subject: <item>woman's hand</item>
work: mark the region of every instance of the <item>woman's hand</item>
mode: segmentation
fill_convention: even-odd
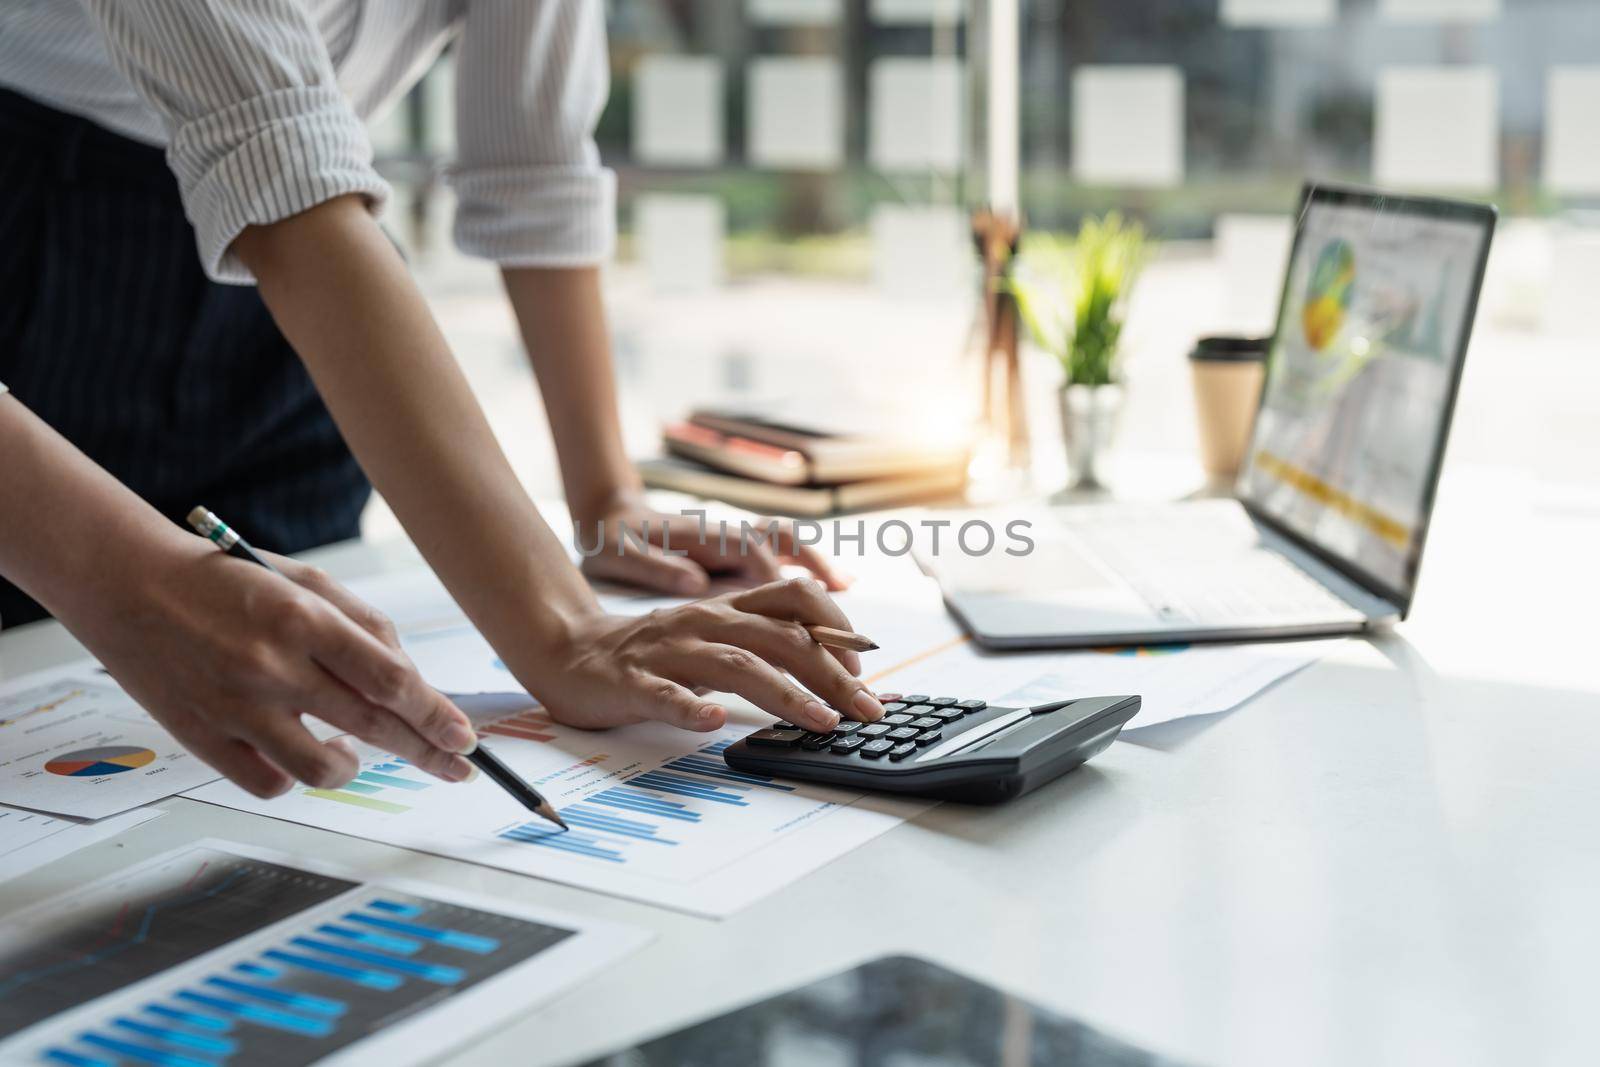
[[[850,629],[848,620],[816,580],[798,577],[633,618],[599,615],[582,622],[554,661],[530,654],[521,662],[506,661],[557,721],[582,728],[599,728],[656,719],[693,731],[713,731],[725,724],[725,709],[701,696],[709,690],[737,694],[779,718],[819,732],[831,731],[842,715],[867,722],[883,717],[883,707],[857,677],[861,665],[856,653],[825,648],[810,638],[805,623]]]
[[[303,712],[397,754],[431,774],[449,781],[466,781],[476,772],[462,755],[476,744],[470,722],[450,701],[426,684],[400,649],[389,621],[316,569],[282,557],[271,557],[283,576],[227,556],[199,538],[183,538],[190,543],[141,573],[121,595],[89,612],[66,614],[61,618],[124,688],[196,756],[253,794],[268,798],[288,790],[296,779],[325,789],[345,784],[360,770],[347,740],[317,741],[300,720]]]
[[[783,563],[802,565],[834,592],[845,589],[849,582],[822,551],[799,542],[793,522],[765,518],[751,522],[753,537],[741,539],[738,523],[730,523],[727,538],[719,537],[714,526],[693,515],[668,515],[647,507],[635,492],[617,495],[601,514],[576,520],[576,538],[583,558],[581,568],[589,578],[615,581],[668,594],[699,596],[707,591],[711,577],[726,575],[757,583],[779,580]],[[776,535],[764,542],[769,527]],[[624,538],[624,528],[633,535]]]

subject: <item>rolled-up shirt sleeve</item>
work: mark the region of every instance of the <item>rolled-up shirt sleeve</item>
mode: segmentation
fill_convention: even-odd
[[[453,235],[461,250],[509,266],[567,267],[596,265],[610,256],[615,242],[615,178],[601,163],[593,132],[610,90],[603,4],[593,0],[469,0],[457,56],[456,101],[457,157],[447,174],[458,199]]]
[[[101,26],[115,64],[160,114],[169,134],[168,162],[177,177],[186,213],[195,229],[199,256],[208,276],[221,282],[250,283],[253,277],[231,252],[231,244],[247,226],[278,222],[338,196],[358,193],[375,214],[389,198],[390,188],[372,167],[372,147],[362,124],[339,89],[325,45],[301,0],[87,0],[86,5]]]

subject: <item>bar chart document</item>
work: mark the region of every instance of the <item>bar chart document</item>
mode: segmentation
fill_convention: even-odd
[[[0,923],[0,1060],[86,1067],[124,1062],[174,1067],[292,1067],[299,1064],[408,1063],[438,1055],[487,1027],[582,980],[643,944],[648,936],[631,928],[513,907],[431,887],[395,882],[371,883],[316,865],[221,841],[203,841],[154,858]]]
[[[182,747],[173,737],[89,661],[66,668],[27,676],[0,686],[0,803],[73,817],[99,819],[157,801],[217,778],[216,772]]]
[[[358,743],[362,771],[342,789],[302,788],[265,802],[221,780],[185,795],[193,799],[553,880],[711,917],[725,916],[894,827],[929,804],[789,783],[733,771],[722,761],[722,749],[760,724],[754,717],[713,734],[690,733],[656,722],[601,732],[575,730],[555,723],[524,694],[457,695],[458,703],[479,722],[480,735],[497,756],[542,791],[571,827],[564,832],[528,812],[488,779],[458,786],[432,779],[392,754]],[[446,637],[464,653],[490,655],[474,633]]]

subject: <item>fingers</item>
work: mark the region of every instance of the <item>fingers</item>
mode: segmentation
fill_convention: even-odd
[[[829,591],[842,591],[850,586],[849,580],[834,564],[831,559],[814,546],[799,543],[794,523],[787,522],[780,525],[779,530],[778,550],[782,557],[803,566],[824,583]]]
[[[752,540],[740,544],[738,556],[722,556],[717,559],[717,564],[753,582],[764,583],[776,581],[782,578],[781,566],[773,552],[762,541]]]
[[[771,714],[817,732],[831,731],[839,722],[841,716],[828,708],[816,697],[798,687],[775,668],[752,651],[726,644],[709,643],[695,648],[691,672],[695,683],[711,685],[719,691],[737,694]]]
[[[474,768],[464,757],[443,750],[430,743],[396,715],[366,699],[312,666],[318,676],[307,685],[303,702],[304,710],[360,739],[401,757],[425,772],[447,781],[460,782],[474,778]]]
[[[654,678],[648,683],[646,716],[650,718],[666,722],[684,729],[700,732],[719,730],[726,722],[726,710],[716,703],[706,700],[691,689],[665,678]]]
[[[227,737],[208,728],[174,731],[174,736],[190,751],[213,769],[258,798],[267,799],[281,795],[292,788],[295,779],[265,758],[253,747],[243,740]]]
[[[824,625],[853,632],[853,627],[846,615],[815,579],[796,578],[766,585],[750,591],[734,594],[728,599],[732,605],[746,612],[805,623]],[[850,650],[828,650],[851,674],[859,674],[861,669],[860,657]]]
[[[582,570],[591,578],[623,582],[666,594],[686,596],[702,596],[709,586],[709,577],[701,565],[686,557],[669,555],[656,545],[648,545],[642,549],[630,542],[620,555],[605,551],[584,560]]]
[[[765,616],[742,614],[721,623],[715,637],[724,643],[750,649],[769,662],[785,669],[797,680],[845,716],[867,722],[875,721],[883,716],[883,708],[876,698],[833,653],[816,642],[801,623],[774,619]]]
[[[405,655],[387,646],[336,612],[311,610],[297,625],[305,632],[313,661],[374,705],[393,713],[430,744],[449,752],[467,754],[476,746],[476,736],[467,717],[444,696],[426,684]]]
[[[782,619],[789,619],[805,623],[825,625],[841,629],[853,630],[850,621],[834,600],[829,597],[819,582],[810,578],[796,578],[767,584],[752,590],[732,594],[728,601],[741,610]]]
[[[319,743],[296,716],[258,709],[235,719],[240,733],[260,754],[298,780],[316,788],[336,788],[349,782],[359,772],[359,764],[348,744],[339,745]]]

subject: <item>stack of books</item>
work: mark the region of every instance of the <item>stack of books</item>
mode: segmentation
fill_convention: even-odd
[[[894,433],[855,433],[804,426],[746,413],[702,410],[663,431],[668,456],[639,464],[646,485],[716,499],[757,512],[814,517],[952,497],[964,489],[971,452],[970,443],[962,435],[944,434],[931,441]]]

